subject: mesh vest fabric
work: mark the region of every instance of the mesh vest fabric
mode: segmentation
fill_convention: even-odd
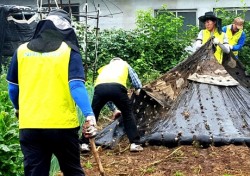
[[[68,82],[68,68],[71,50],[66,43],[62,42],[60,48],[52,52],[42,53],[32,51],[27,48],[27,43],[20,46],[18,50],[18,72],[19,96],[19,129],[30,128],[74,128],[79,126],[77,115],[76,108],[70,93]]]

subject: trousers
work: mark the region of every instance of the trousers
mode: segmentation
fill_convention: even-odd
[[[114,103],[116,107],[120,110],[122,114],[125,132],[128,138],[130,143],[139,143],[140,139],[140,135],[139,135],[134,116],[132,109],[132,103],[129,98],[127,92],[128,94],[126,87],[120,84],[116,83],[102,83],[104,84],[100,84],[95,87],[94,94],[92,102],[92,108],[96,118],[96,121],[98,121],[99,115],[102,108],[103,108],[106,103],[110,101]],[[83,135],[81,142],[84,143],[88,143],[88,141]]]
[[[24,156],[24,172],[25,176],[49,176],[50,167],[52,155],[54,154],[58,160],[60,167],[61,171],[63,172],[64,176],[85,176],[85,175],[80,163],[80,159],[79,138],[78,133],[79,127],[72,129],[20,129],[20,143],[22,152]]]

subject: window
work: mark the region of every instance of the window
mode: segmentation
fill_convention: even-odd
[[[196,26],[196,9],[186,10],[179,10],[173,9],[169,9],[167,10],[173,13],[178,17],[182,16],[184,21],[183,28],[185,31],[189,29],[188,25],[191,25]],[[159,10],[155,10],[155,16],[161,13],[165,13],[164,12],[160,12]]]
[[[245,9],[241,8],[234,7],[236,8],[231,7],[233,8],[220,8],[225,10],[228,11],[233,12],[237,14],[240,14],[245,13],[245,19],[246,21],[250,21],[250,7],[244,8]]]

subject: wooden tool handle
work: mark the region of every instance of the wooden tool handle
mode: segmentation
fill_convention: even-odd
[[[100,173],[101,176],[104,176],[104,171],[99,155],[97,149],[96,150],[95,139],[93,138],[89,138],[90,143],[92,152],[98,165],[98,166]]]

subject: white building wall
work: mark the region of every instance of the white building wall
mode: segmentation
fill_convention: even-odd
[[[197,26],[198,24],[198,17],[204,15],[205,12],[209,11],[213,11],[214,8],[220,8],[225,7],[229,8],[236,7],[241,7],[245,6],[250,8],[250,0],[246,0],[242,3],[241,0],[114,0],[111,2],[113,2],[119,7],[120,7],[123,12],[123,13],[118,15],[114,15],[113,18],[108,18],[106,17],[100,18],[100,27],[101,29],[106,28],[116,28],[131,29],[135,27],[136,17],[136,11],[139,10],[146,10],[150,8],[153,9],[158,9],[162,7],[162,5],[167,5],[168,10],[169,9],[195,9],[197,13]]]
[[[209,11],[213,11],[214,8],[220,8],[225,7],[229,8],[236,7],[241,7],[245,6],[250,8],[250,0],[87,0],[88,4],[88,11],[90,12],[94,10],[93,1],[95,5],[100,4],[101,16],[105,15],[110,14],[110,10],[113,13],[117,13],[122,12],[122,13],[107,17],[100,17],[99,24],[100,29],[115,28],[132,29],[136,26],[135,21],[136,23],[136,10],[158,9],[162,7],[162,5],[167,5],[167,9],[192,9],[196,11],[197,18],[196,18],[198,26],[198,17],[204,15],[205,12]],[[36,6],[37,0],[0,0],[0,4],[9,5],[23,5]],[[86,0],[71,0],[71,3],[80,3],[80,11],[84,12],[85,8]],[[96,20],[92,19],[87,21],[90,26],[96,27]],[[63,3],[67,4],[69,0],[62,0]],[[42,3],[48,3],[48,0],[43,0]],[[82,16],[81,20],[83,21],[86,19]],[[95,16],[95,12],[90,15]],[[54,0],[51,0],[51,3],[54,3]],[[56,0],[59,2],[61,0]],[[80,13],[83,15],[85,13]]]

